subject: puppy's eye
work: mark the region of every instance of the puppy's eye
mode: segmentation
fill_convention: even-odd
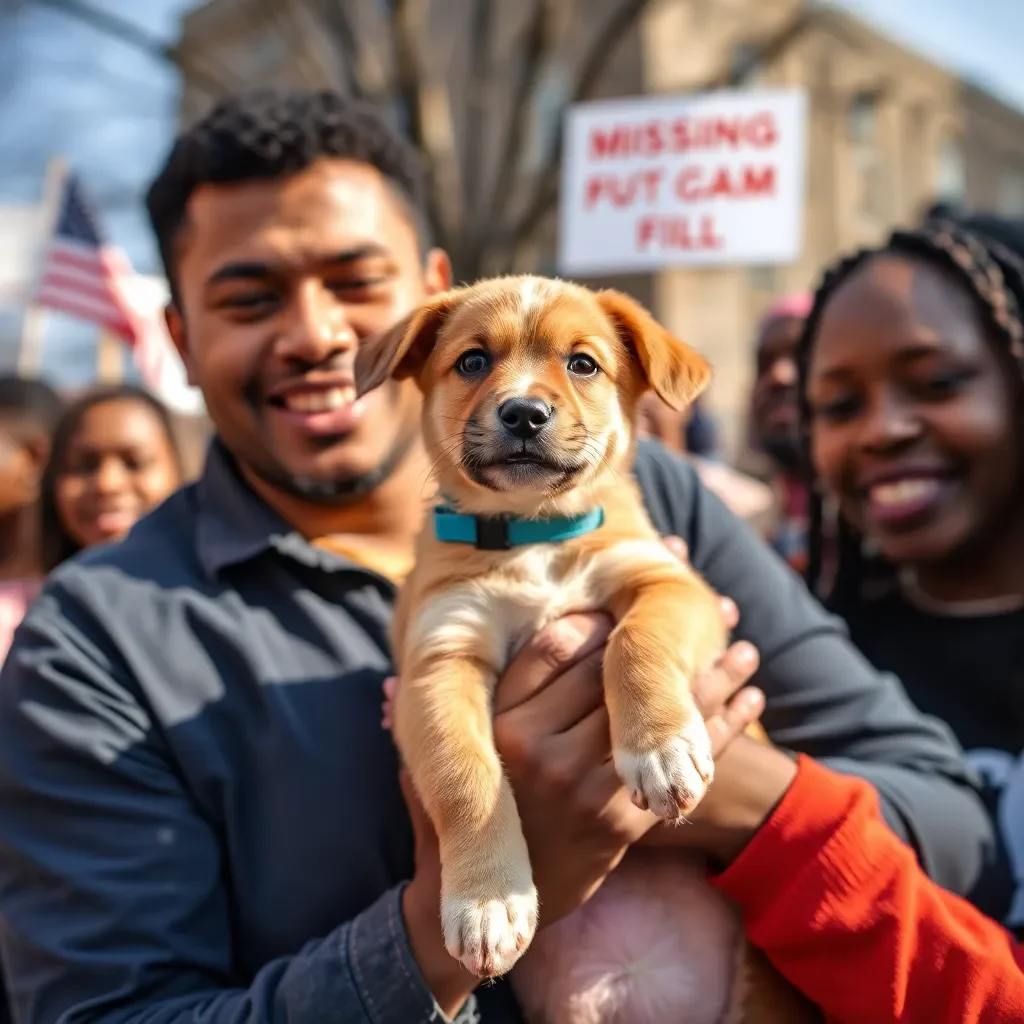
[[[455,365],[456,371],[465,376],[475,376],[484,372],[490,364],[490,358],[487,353],[479,349],[473,349],[461,355]]]
[[[572,374],[585,377],[592,376],[597,373],[598,367],[595,361],[589,356],[581,353],[577,353],[570,357],[567,367]]]

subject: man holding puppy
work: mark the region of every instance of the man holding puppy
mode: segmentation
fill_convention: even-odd
[[[147,201],[173,292],[167,321],[194,383],[201,387],[217,432],[203,477],[144,520],[123,543],[88,553],[58,570],[20,629],[0,678],[0,942],[16,1024],[52,1024],[59,1020],[220,1024],[330,1021],[414,1024],[445,1017],[490,1022],[517,1019],[506,985],[482,989],[442,947],[436,857],[420,817],[415,839],[405,810],[394,749],[378,722],[382,682],[389,673],[386,621],[431,497],[415,385],[391,381],[357,402],[352,374],[357,346],[451,283],[447,257],[428,244],[416,156],[370,112],[327,93],[261,94],[224,101],[178,140]],[[642,449],[635,470],[658,529],[684,538],[696,569],[739,607],[739,634],[760,650],[767,731],[780,746],[809,753],[876,784],[890,826],[912,843],[932,876],[960,893],[1002,880],[990,825],[946,729],[916,714],[895,682],[876,675],[786,569],[701,486],[688,465],[652,446]],[[598,662],[609,625],[603,616],[577,616],[535,636],[498,685],[495,733],[524,820],[546,923],[580,905],[653,822],[629,801],[609,763]],[[716,782],[692,826],[650,839],[699,844],[724,862],[734,856],[789,787],[796,771],[790,755],[739,736],[719,758]],[[721,747],[758,705],[725,704],[757,656],[741,643],[699,688]]]

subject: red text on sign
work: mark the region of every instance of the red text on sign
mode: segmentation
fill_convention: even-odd
[[[772,111],[761,111],[748,116],[716,117],[680,117],[668,119],[654,119],[641,123],[596,127],[590,130],[588,150],[590,160],[632,157],[648,158],[703,150],[728,149],[736,150],[745,146],[759,150],[765,150],[777,144],[779,137],[778,128]]]
[[[722,167],[711,170],[696,166],[685,167],[676,178],[675,187],[676,196],[686,203],[723,197],[732,199],[770,197],[776,194],[776,168],[769,164],[761,166],[748,165],[738,168]]]
[[[643,217],[637,222],[636,245],[637,252],[646,252],[653,247],[663,250],[688,251],[705,251],[721,249],[726,242],[717,232],[713,216],[706,215],[695,218],[649,215]]]
[[[591,209],[600,202],[605,201],[616,207],[629,207],[639,200],[651,204],[657,202],[664,173],[663,168],[653,168],[622,175],[607,173],[590,176],[586,184],[585,207]]]
[[[695,202],[719,199],[769,198],[776,195],[777,177],[775,165],[759,165],[750,164],[739,167],[722,166],[710,169],[695,164],[683,168],[670,185],[677,199],[683,202]],[[584,207],[588,210],[602,204],[617,208],[627,208],[637,204],[656,205],[659,201],[666,176],[664,167],[658,167],[622,174],[607,172],[591,175],[585,183]]]

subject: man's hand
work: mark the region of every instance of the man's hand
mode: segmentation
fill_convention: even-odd
[[[642,841],[648,845],[673,846],[701,850],[727,865],[739,854],[788,790],[797,772],[794,760],[783,752],[742,734],[746,727],[759,717],[764,705],[764,695],[754,687],[743,687],[758,669],[758,653],[753,646],[743,641],[733,644],[715,668],[694,681],[694,694],[710,734],[715,754],[715,778],[704,800],[699,804],[684,827],[663,825],[647,834]],[[723,598],[723,615],[730,630],[739,622],[735,603]],[[689,557],[684,542],[672,537],[665,542],[683,562]]]

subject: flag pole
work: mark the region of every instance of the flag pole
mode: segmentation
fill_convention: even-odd
[[[29,294],[29,303],[23,316],[17,366],[18,374],[23,377],[36,377],[40,370],[46,322],[46,310],[34,300],[41,282],[46,262],[46,251],[55,230],[68,171],[67,160],[59,154],[49,160],[44,181],[41,208],[41,235],[46,241],[41,252],[33,286]]]
[[[106,329],[101,329],[97,341],[97,381],[103,385],[118,385],[124,382],[124,345],[121,339]]]

